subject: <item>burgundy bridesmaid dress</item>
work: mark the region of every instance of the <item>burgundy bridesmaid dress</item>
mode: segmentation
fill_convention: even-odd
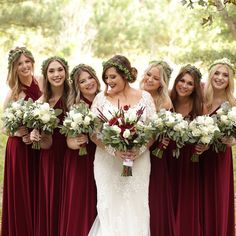
[[[90,139],[86,147],[88,154],[84,156],[79,156],[79,150],[74,150],[67,148],[64,163],[63,180],[62,203],[61,211],[60,230],[60,236],[87,236],[97,214],[96,207],[97,198],[95,180],[94,181],[93,164],[96,146]],[[84,98],[81,98],[90,106],[91,106],[91,102],[90,102]]]
[[[206,236],[235,236],[235,224],[234,201],[234,189],[233,168],[232,151],[231,147],[227,147],[225,152],[215,153],[211,148],[205,152],[200,160],[200,169],[201,177],[200,181],[202,190],[201,198],[202,219],[203,235]],[[215,112],[211,113],[214,114]]]
[[[38,202],[37,217],[35,229],[35,236],[57,236],[59,233],[59,220],[61,200],[63,166],[64,158],[66,147],[66,139],[64,135],[60,134],[59,129],[60,128],[56,128],[52,136],[53,141],[52,146],[48,149],[40,149],[39,175]],[[62,109],[63,106],[60,98],[54,107],[55,108]],[[59,117],[61,124],[64,118],[64,113],[63,112]]]
[[[202,231],[200,221],[200,200],[199,171],[199,162],[191,162],[191,157],[194,152],[194,145],[186,144],[180,151],[180,155],[178,159],[171,154],[167,155],[168,168],[168,172],[170,181],[175,219],[175,236],[198,236],[202,235]]]
[[[26,145],[20,137],[9,137],[7,141],[5,158],[4,179],[3,194],[2,217],[2,225],[1,236],[33,236],[33,227],[35,211],[34,212],[35,186],[35,181],[37,178],[37,171],[38,151],[31,149],[31,145]],[[36,100],[42,95],[35,79],[33,79],[30,86],[22,85],[24,93],[26,94],[25,100],[31,99]]]
[[[161,159],[155,156],[151,152],[157,147],[158,143],[157,141],[151,146],[150,150],[151,170],[150,176],[149,191],[149,197],[150,219],[150,228],[152,236],[175,236],[174,212],[171,192],[170,185],[170,181],[168,172],[167,159],[166,157],[171,153],[172,148],[171,141],[168,147],[163,153],[163,157]]]

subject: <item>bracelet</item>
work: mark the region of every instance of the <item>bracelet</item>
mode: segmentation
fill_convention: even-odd
[[[109,145],[110,146],[105,146],[105,149],[110,155],[115,156],[116,149],[112,147]]]

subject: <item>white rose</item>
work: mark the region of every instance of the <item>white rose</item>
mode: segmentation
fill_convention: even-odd
[[[41,119],[44,124],[48,123],[50,120],[50,114],[49,113],[45,113],[45,115],[44,113],[42,117],[41,115]]]
[[[209,144],[211,140],[211,137],[209,136],[203,136],[202,138],[201,136],[200,142],[204,144]]]
[[[212,117],[210,117],[206,116],[205,119],[205,124],[208,125],[213,125],[214,123],[214,121]]]
[[[192,131],[192,135],[195,137],[199,137],[201,135],[201,131],[198,129],[193,129]]]
[[[130,134],[130,130],[129,129],[125,129],[124,133],[123,134],[124,139],[125,138],[129,138]]]
[[[45,110],[49,110],[50,108],[49,104],[48,103],[44,103],[40,106],[41,108],[41,109]]]
[[[74,129],[76,128],[77,124],[76,122],[71,122],[71,128]]]
[[[33,111],[33,114],[36,118],[36,116],[40,116],[40,110],[38,108]]]
[[[14,108],[16,110],[21,108],[21,105],[19,103],[15,102],[13,102],[11,106],[13,107],[11,108]]]
[[[89,125],[91,120],[92,119],[88,116],[87,115],[84,119],[84,123],[85,125]]]
[[[228,118],[232,121],[235,122],[236,120],[236,111],[232,111],[234,110],[230,111],[228,114]]]
[[[83,120],[82,114],[80,113],[75,113],[72,118],[73,118],[73,121],[79,124],[81,124]]]
[[[216,112],[218,115],[222,115],[224,113],[222,108],[218,109]]]
[[[229,122],[228,117],[226,115],[222,115],[221,114],[220,119],[223,123],[228,124]]]
[[[173,126],[175,122],[175,118],[171,116],[169,116],[167,121],[166,119],[166,124],[168,127],[172,127]]]
[[[22,111],[21,110],[17,110],[16,113],[17,118],[18,117],[22,117],[23,115]]]
[[[121,130],[117,125],[113,125],[115,126],[112,126],[112,129],[118,134],[120,134]]]

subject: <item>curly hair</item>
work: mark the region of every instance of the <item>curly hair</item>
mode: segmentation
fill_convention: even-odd
[[[96,95],[100,90],[100,83],[98,79],[95,71],[91,66],[84,64],[80,64],[76,66],[75,66],[71,72],[70,75],[70,92],[67,101],[67,107],[69,108],[74,104],[79,104],[81,96],[81,93],[79,87],[78,79],[82,72],[84,72],[84,71],[90,74],[91,77],[94,78],[97,83],[97,88]]]

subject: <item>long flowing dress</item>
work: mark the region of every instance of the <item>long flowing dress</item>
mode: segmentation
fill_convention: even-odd
[[[148,192],[150,169],[150,154],[148,149],[134,161],[132,177],[125,177],[121,176],[122,168],[122,160],[111,155],[99,147],[97,147],[95,155],[94,168],[94,172],[97,189],[97,207],[98,215],[88,236],[139,236],[150,236],[148,196]],[[144,106],[145,108],[142,118],[145,121],[155,113],[155,107],[151,95],[144,91],[143,90],[141,98],[138,103],[130,108],[131,109],[137,110]],[[116,110],[117,106],[108,101],[104,93],[100,93],[96,97],[92,106],[92,111],[96,113],[98,108],[106,115],[110,111]]]
[[[39,236],[55,236],[59,234],[59,220],[61,200],[62,180],[64,157],[67,145],[65,136],[60,133],[58,128],[56,128],[52,136],[53,141],[52,146],[48,149],[41,149],[40,152],[39,175],[38,203],[37,216],[37,220],[34,235]],[[60,98],[53,108],[63,109],[63,107],[61,98]],[[60,120],[61,125],[64,118],[64,112],[58,117]]]
[[[2,236],[31,236],[33,235],[34,207],[34,182],[37,177],[37,168],[38,152],[31,149],[31,145],[26,145],[22,140],[22,138],[13,136],[8,138],[6,148],[5,161],[3,194],[2,217]],[[25,94],[25,100],[31,99],[36,100],[42,95],[35,79],[33,79],[30,86],[22,85],[22,88]]]
[[[215,153],[211,148],[205,152],[200,160],[200,168],[201,178],[200,183],[203,190],[201,195],[202,197],[201,203],[202,205],[202,218],[203,236],[235,236],[235,225],[234,202],[234,187],[233,170],[232,149],[228,146],[224,152]],[[216,111],[211,114],[211,115],[216,113]]]
[[[161,159],[153,155],[152,152],[158,145],[159,141],[157,141],[151,146],[150,150],[151,168],[149,190],[149,197],[150,219],[150,223],[151,235],[156,236],[175,236],[175,227],[174,212],[172,198],[169,175],[168,170],[167,155],[171,154],[170,148],[172,151],[172,141],[168,146],[168,150],[163,151],[163,156]]]
[[[61,215],[60,224],[60,236],[87,236],[97,214],[96,208],[97,198],[96,187],[93,170],[93,164],[96,146],[90,139],[86,147],[88,154],[83,156],[79,156],[79,150],[74,150],[67,148],[64,161],[63,179],[62,196]],[[84,98],[81,98],[90,106],[91,106],[91,102]]]
[[[171,148],[167,147],[167,152],[166,156],[168,164],[168,172],[169,176],[172,195],[173,204],[175,219],[175,223],[174,227],[176,236],[198,236],[202,235],[201,225],[200,218],[200,200],[199,171],[199,162],[191,162],[191,157],[194,152],[194,145],[186,144],[180,151],[180,155],[178,159],[172,155]],[[189,117],[192,118],[191,114]]]

